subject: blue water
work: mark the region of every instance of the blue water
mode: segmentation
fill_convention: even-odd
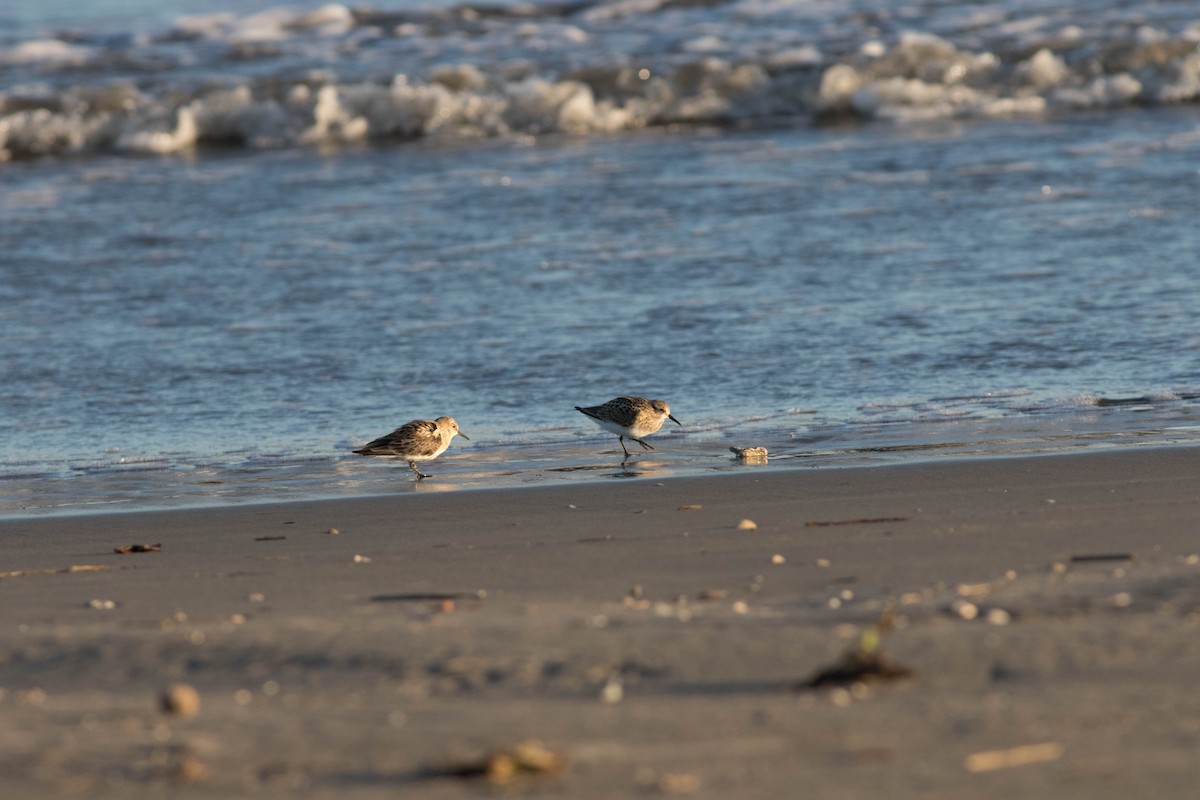
[[[176,97],[160,87],[192,73],[175,62],[140,84],[146,115],[128,118],[126,134],[75,138],[78,146],[12,150],[0,170],[0,514],[378,493],[414,488],[405,466],[352,456],[350,449],[413,418],[453,414],[472,441],[457,441],[420,490],[654,476],[741,469],[727,447],[766,444],[773,468],[808,468],[942,455],[959,457],[1200,442],[1200,225],[1200,111],[1189,102],[1044,109],[1038,114],[839,114],[832,123],[815,107],[789,115],[728,112],[718,119],[606,129],[520,128],[509,105],[502,128],[482,130],[473,116],[451,135],[303,138],[293,118],[253,98],[234,117],[263,136],[205,139],[149,156],[119,145],[158,130],[151,107]],[[14,111],[1,119],[61,142],[61,125],[95,128],[87,113],[70,114],[68,99],[122,85],[113,47],[131,57],[163,44],[135,37],[105,50],[113,74],[96,80],[56,61],[0,67],[5,98],[58,97],[58,112]],[[658,449],[621,466],[617,443],[573,410],[625,392],[665,398],[684,425],[651,439]],[[202,53],[226,84],[247,83],[254,98],[278,58],[276,82],[313,54],[308,34],[282,39],[287,55],[221,59],[212,32]],[[648,20],[677,36],[677,11],[592,23],[613,41],[634,36]],[[538,58],[505,21],[482,32],[483,51]],[[203,127],[216,125],[210,106],[230,101],[175,84]],[[946,4],[913,6],[946,35]],[[562,83],[521,80],[521,91],[559,97]],[[354,27],[315,37],[350,52]],[[373,55],[343,55],[353,73],[378,66]],[[25,26],[42,43],[58,28],[44,20]],[[456,114],[492,96],[454,94]],[[768,64],[764,40],[735,44]],[[392,111],[416,100],[391,83]],[[524,38],[535,41],[564,24],[555,17]],[[990,4],[1018,18],[1021,4]],[[552,47],[543,70],[566,58]],[[1192,62],[1181,49],[1176,76]]]

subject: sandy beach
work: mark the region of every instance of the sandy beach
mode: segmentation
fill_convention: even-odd
[[[646,479],[510,490],[434,491],[364,499],[0,520],[0,768],[7,797],[471,797],[519,794],[568,797],[877,798],[1192,798],[1200,777],[1200,448],[1177,448],[840,469],[756,470],[704,478]],[[862,675],[814,687],[812,679],[858,651],[907,676]],[[889,620],[879,651],[870,649],[880,619]],[[157,545],[146,552],[114,553],[128,545]]]

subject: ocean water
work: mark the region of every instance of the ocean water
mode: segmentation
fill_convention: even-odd
[[[1200,443],[1200,14],[1192,3],[1071,3],[751,0],[693,3],[664,0],[538,4],[379,3],[372,8],[195,0],[182,3],[13,1],[0,14],[0,515],[38,514],[771,469]],[[427,468],[436,477],[415,485],[405,464],[351,455],[350,449],[409,420],[453,414],[469,437]],[[616,442],[572,409],[629,392],[666,398],[680,420],[624,465]],[[768,467],[738,465],[732,446],[767,445]]]

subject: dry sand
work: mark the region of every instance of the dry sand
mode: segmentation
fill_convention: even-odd
[[[172,511],[0,521],[0,769],[6,798],[555,796],[581,798],[683,795],[726,798],[1194,798],[1200,776],[1200,449],[1177,448],[856,469],[773,471],[750,467],[739,475]],[[855,648],[888,608],[895,625],[881,647],[910,678],[805,690],[799,685]],[[492,762],[495,781],[476,774],[494,755],[533,738],[549,750]],[[115,546],[161,543],[160,552],[116,554]],[[174,714],[159,707],[169,684],[192,686],[173,695]]]

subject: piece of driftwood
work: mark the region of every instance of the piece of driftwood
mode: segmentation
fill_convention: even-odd
[[[858,518],[841,520],[821,521],[807,521],[804,523],[805,527],[824,527],[859,524],[873,524],[908,521],[909,517],[880,517],[876,518]]]
[[[0,572],[0,579],[38,575],[62,574],[84,572],[102,571],[118,569],[118,567],[107,565],[73,565],[65,568],[46,568]]]
[[[115,547],[114,552],[118,554],[148,553],[151,552],[161,552],[162,544],[157,543],[153,544],[134,544],[123,546]]]

